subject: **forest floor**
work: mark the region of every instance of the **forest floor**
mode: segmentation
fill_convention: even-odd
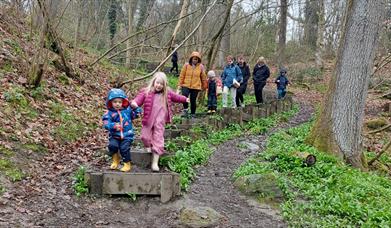
[[[75,196],[69,187],[69,177],[65,175],[55,176],[53,181],[45,180],[47,186],[38,193],[24,196],[23,185],[16,189],[13,196],[6,194],[0,201],[0,212],[1,216],[0,225],[19,226],[70,226],[74,225],[86,227],[95,226],[110,226],[115,227],[123,225],[130,227],[136,226],[145,227],[181,227],[179,220],[179,214],[182,208],[187,207],[206,206],[214,209],[223,216],[219,227],[286,227],[278,210],[270,206],[257,203],[257,201],[241,195],[237,189],[233,187],[231,177],[234,171],[243,162],[260,150],[240,149],[236,146],[240,143],[249,143],[257,145],[262,150],[269,134],[283,128],[289,128],[308,121],[313,113],[313,108],[308,104],[302,104],[299,112],[290,120],[272,129],[266,134],[258,136],[248,135],[223,143],[216,148],[207,165],[198,168],[197,175],[188,192],[168,203],[162,204],[159,197],[138,197],[134,203],[129,197],[105,197],[99,198]]]
[[[140,197],[134,202],[128,197],[77,197],[72,188],[72,177],[77,169],[82,165],[89,167],[106,167],[108,163],[102,153],[106,146],[106,133],[100,126],[100,118],[103,113],[105,97],[112,81],[118,79],[113,76],[126,74],[104,61],[91,69],[85,67],[97,57],[82,49],[75,50],[67,47],[77,59],[69,64],[80,73],[83,83],[68,78],[49,63],[41,86],[35,89],[28,88],[27,81],[31,61],[37,49],[29,35],[28,23],[14,17],[11,12],[0,12],[0,79],[1,83],[0,92],[0,227],[30,226],[113,226],[174,227],[179,226],[178,214],[185,205],[204,205],[213,208],[223,215],[221,227],[264,227],[286,226],[277,210],[271,207],[254,203],[255,201],[244,197],[233,188],[230,177],[235,169],[246,159],[257,151],[245,150],[235,147],[240,142],[247,142],[258,145],[262,149],[270,133],[278,129],[292,127],[309,120],[314,112],[315,106],[322,98],[322,93],[312,88],[308,90],[295,86],[289,89],[294,95],[296,101],[301,104],[299,113],[286,123],[281,124],[264,135],[258,136],[249,135],[223,143],[217,147],[208,164],[198,168],[197,175],[188,192],[168,204],[161,204],[159,197]],[[375,100],[366,105],[366,120],[376,117],[381,113],[385,100]],[[367,147],[380,151],[384,135],[378,135],[373,141],[369,141]],[[132,97],[140,85],[127,86],[128,95]],[[330,64],[325,78],[329,77],[332,69]],[[51,52],[48,59],[57,58]],[[136,127],[140,127],[140,122],[135,122]]]

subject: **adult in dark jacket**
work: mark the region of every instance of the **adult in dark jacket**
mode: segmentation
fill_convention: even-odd
[[[258,57],[257,63],[254,67],[253,73],[254,89],[256,100],[257,103],[263,103],[263,99],[262,95],[263,89],[266,84],[267,78],[269,78],[270,74],[270,71],[267,65],[266,64],[264,57],[260,57],[259,59]]]
[[[245,60],[243,56],[239,56],[238,59],[238,65],[242,73],[243,79],[242,83],[241,83],[239,88],[237,89],[236,100],[236,106],[239,107],[244,107],[244,99],[243,95],[245,94],[248,82],[250,75],[250,69]]]
[[[172,73],[175,68],[176,74],[177,75],[179,75],[178,64],[178,54],[176,50],[171,57],[172,67],[170,70],[170,73]],[[177,43],[174,48],[177,48],[178,47]]]

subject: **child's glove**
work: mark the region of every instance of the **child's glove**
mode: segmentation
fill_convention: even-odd
[[[143,111],[142,108],[138,107],[134,109],[133,108],[134,115],[135,113],[135,118],[136,118],[140,117]]]

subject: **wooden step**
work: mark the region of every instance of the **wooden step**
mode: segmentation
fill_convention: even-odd
[[[136,173],[128,172],[130,173],[119,172],[105,171],[103,172],[86,172],[85,178],[86,182],[89,187],[89,192],[92,194],[96,194],[100,195],[104,194],[115,195],[125,194],[146,195],[160,195],[161,201],[164,203],[169,201],[174,197],[180,194],[179,174],[175,173]]]
[[[140,167],[147,168],[149,168],[151,164],[152,154],[152,153],[147,151],[146,149],[139,147],[132,147],[131,150],[131,158],[132,162],[131,163]]]

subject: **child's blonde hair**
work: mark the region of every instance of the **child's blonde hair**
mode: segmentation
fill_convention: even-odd
[[[153,76],[153,77],[150,81],[146,89],[146,92],[149,93],[153,93],[155,92],[155,88],[154,87],[155,81],[159,80],[162,82],[163,86],[162,90],[163,98],[164,107],[166,108],[167,106],[167,102],[168,86],[168,82],[166,74],[163,72],[156,72]]]
[[[213,70],[209,70],[211,71],[208,71],[207,76],[210,77],[215,77],[216,75],[214,71]]]

